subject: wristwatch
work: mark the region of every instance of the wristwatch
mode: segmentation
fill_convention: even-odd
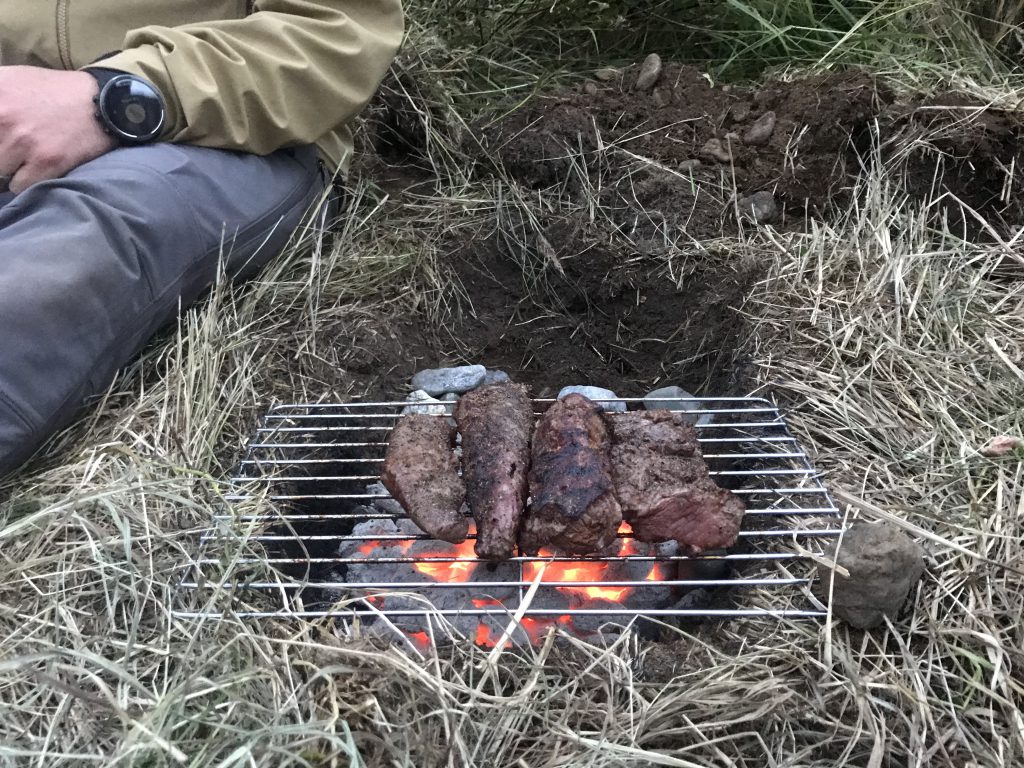
[[[105,131],[113,136],[121,145],[130,146],[148,143],[158,138],[164,126],[166,115],[164,100],[159,91],[145,79],[125,72],[102,68],[90,67],[84,70],[97,80],[100,93],[93,99],[97,109],[95,115]]]

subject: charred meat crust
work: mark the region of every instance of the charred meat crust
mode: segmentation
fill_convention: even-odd
[[[525,386],[509,382],[472,389],[458,400],[454,414],[462,437],[463,478],[466,484],[469,506],[477,525],[476,555],[482,559],[503,560],[512,556],[516,544],[527,495],[527,473],[530,456],[530,440],[533,424],[532,404]]]
[[[582,395],[572,394],[552,405],[541,418],[534,433],[529,484],[531,499],[520,540],[521,548],[528,554],[536,554],[541,547],[551,545],[565,553],[582,555],[600,551],[614,542],[623,516],[614,494],[609,453],[611,445],[608,427],[601,409]]]
[[[624,518],[629,522],[638,540],[648,542],[675,540],[691,553],[730,546],[736,542],[745,507],[735,495],[716,486],[711,478],[697,442],[695,430],[680,413],[656,410],[621,414],[611,419],[613,439],[611,458],[613,480]]]
[[[468,535],[468,517],[462,513],[466,492],[464,484],[457,471],[458,463],[453,451],[455,432],[446,417],[414,414],[401,417],[392,431],[381,475],[382,483],[402,506],[413,521],[431,537],[456,544],[464,541]]]

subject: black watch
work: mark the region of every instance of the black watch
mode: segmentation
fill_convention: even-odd
[[[94,99],[97,109],[95,114],[105,131],[113,136],[123,145],[138,145],[154,141],[158,138],[164,126],[166,115],[164,100],[158,90],[145,79],[121,71],[89,67],[86,71],[98,81],[99,93]]]

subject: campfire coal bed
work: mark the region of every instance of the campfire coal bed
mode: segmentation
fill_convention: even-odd
[[[627,523],[610,549],[589,558],[561,557],[550,551],[497,563],[480,562],[473,553],[473,537],[458,546],[427,539],[378,481],[390,430],[409,403],[294,404],[275,407],[264,418],[232,484],[236,491],[226,497],[237,507],[218,516],[216,530],[203,537],[202,553],[187,564],[181,586],[202,605],[202,592],[227,583],[240,600],[235,615],[333,617],[372,633],[398,634],[422,642],[428,637],[467,637],[488,646],[505,636],[512,642],[535,642],[553,626],[587,638],[633,623],[648,627],[682,618],[764,616],[811,617],[825,614],[810,594],[811,562],[824,539],[841,532],[838,511],[773,403],[756,398],[684,399],[667,403],[673,410],[688,411],[697,423],[699,440],[714,481],[744,499],[746,512],[739,540],[733,549],[688,557],[671,542],[655,545],[634,541]],[[263,544],[267,557],[234,557],[225,567],[221,549],[242,538]],[[275,596],[279,604],[273,609],[253,609],[255,591]],[[237,511],[260,496],[270,502],[255,513]],[[642,409],[642,400],[616,399],[619,408]],[[212,612],[181,608],[179,617],[209,616]],[[539,415],[553,400],[537,400],[534,408]]]

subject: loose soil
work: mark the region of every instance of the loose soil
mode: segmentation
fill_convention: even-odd
[[[1024,221],[1011,169],[1018,163],[1020,122],[1009,113],[979,109],[958,95],[904,102],[863,73],[855,71],[757,87],[716,87],[697,69],[666,63],[653,89],[636,90],[637,66],[535,98],[501,119],[476,126],[475,171],[481,180],[502,181],[511,192],[508,203],[477,237],[449,237],[450,267],[466,295],[435,343],[426,344],[418,328],[411,339],[424,353],[423,366],[467,360],[502,369],[532,386],[537,396],[550,396],[565,384],[596,384],[628,397],[669,382],[706,396],[744,394],[753,386],[745,358],[752,328],[741,310],[764,271],[764,257],[745,247],[742,234],[756,228],[744,198],[756,192],[769,192],[776,204],[769,223],[778,230],[803,230],[809,220],[839,216],[851,205],[855,176],[872,155],[902,167],[909,201],[940,201],[930,210],[969,237],[990,237],[958,203],[973,207],[1006,234]],[[377,165],[376,174],[410,179],[425,133],[412,110],[403,110],[394,94],[410,92],[407,84],[385,92],[376,120],[377,148],[391,166]],[[390,382],[397,395],[407,379]]]

